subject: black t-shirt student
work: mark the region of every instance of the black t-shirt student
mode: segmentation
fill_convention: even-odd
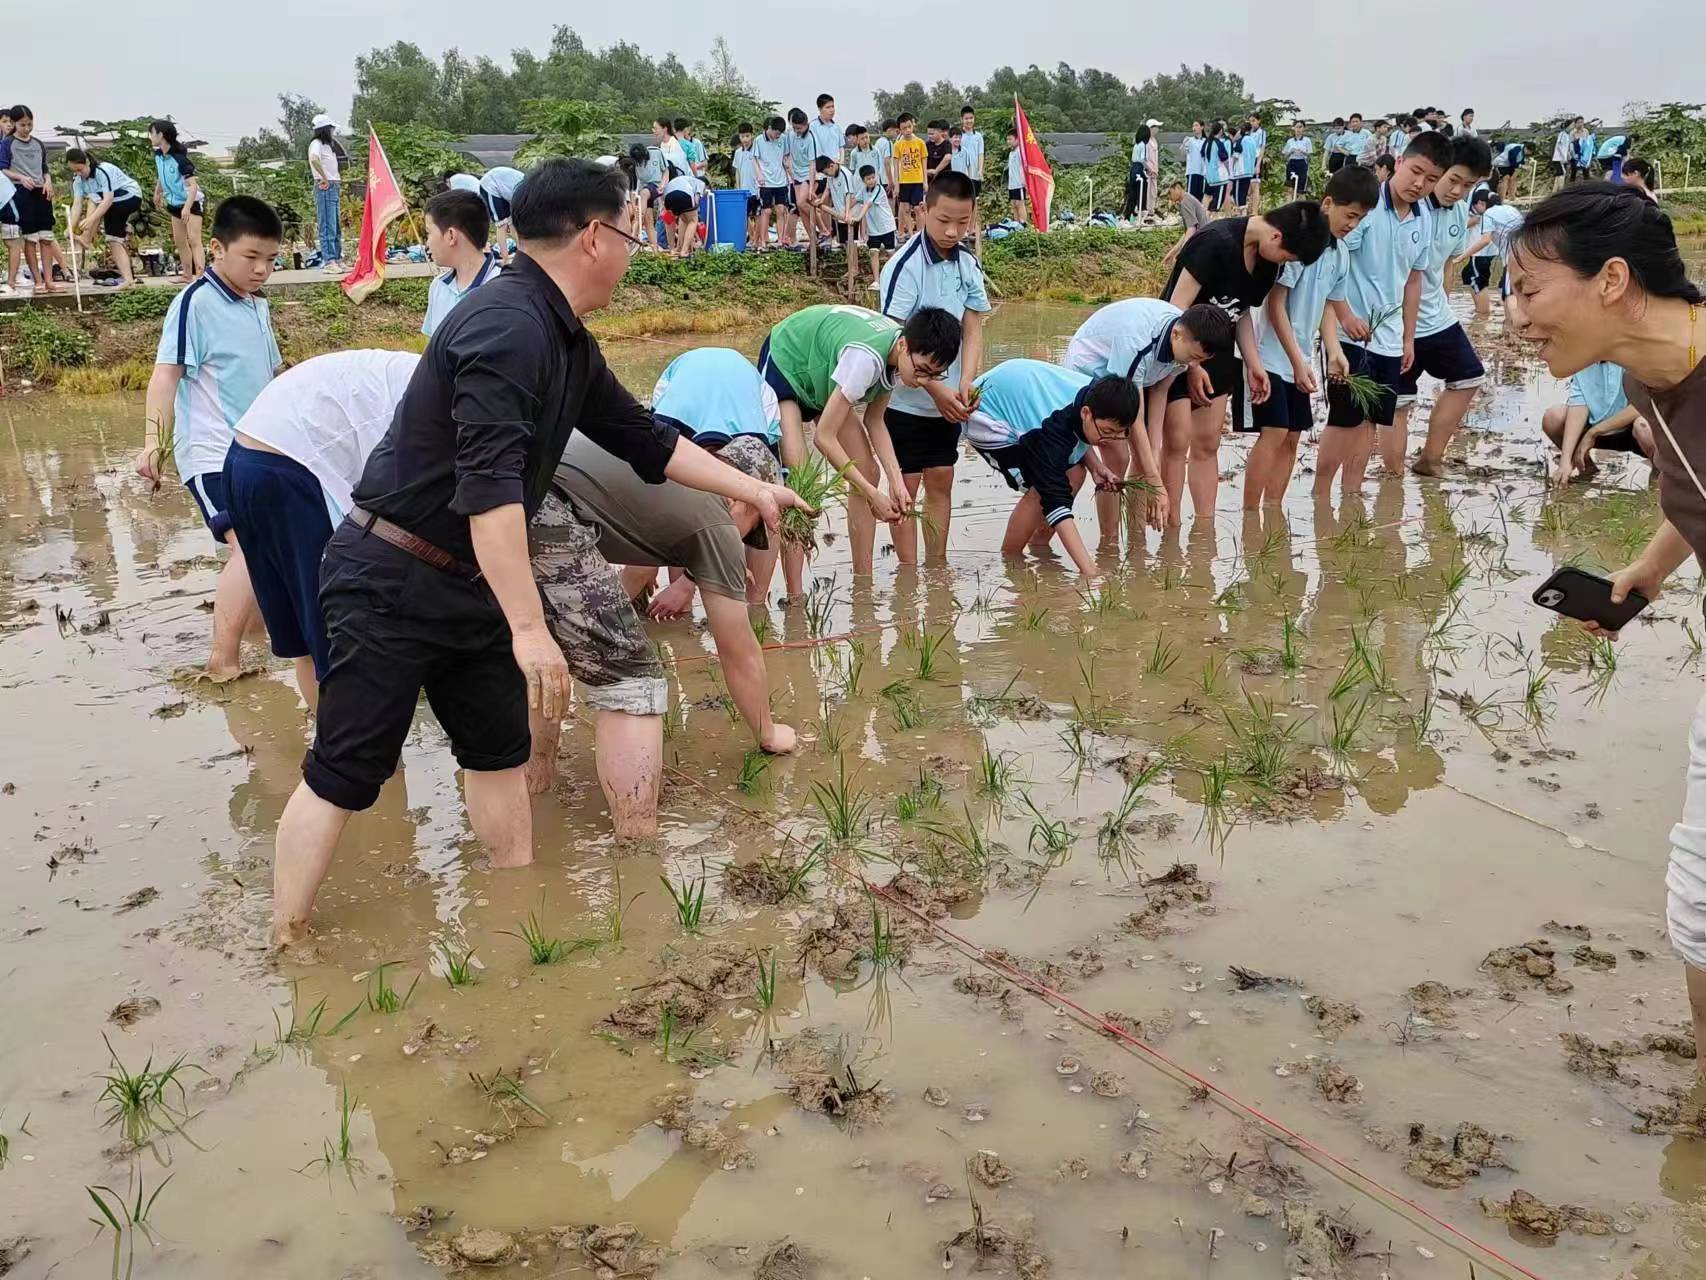
[[[1248,310],[1260,307],[1277,278],[1281,266],[1258,256],[1253,272],[1245,267],[1244,244],[1249,218],[1240,217],[1215,222],[1191,238],[1180,253],[1162,296],[1168,302],[1184,271],[1188,270],[1201,287],[1194,302],[1212,302],[1224,309],[1235,322]]]
[[[926,139],[927,159],[927,180],[935,175],[938,165],[952,153],[951,139],[943,138],[939,142]]]

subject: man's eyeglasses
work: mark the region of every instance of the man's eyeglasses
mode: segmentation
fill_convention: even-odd
[[[635,255],[645,242],[610,223],[600,219],[594,219],[582,225],[583,231],[587,226],[598,225],[612,232],[627,241],[628,254],[630,258]]]

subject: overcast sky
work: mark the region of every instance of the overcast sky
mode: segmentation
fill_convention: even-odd
[[[255,10],[223,0],[164,0],[142,10],[110,0],[85,0],[72,19],[44,4],[8,4],[6,64],[0,94],[32,105],[45,132],[86,119],[168,114],[219,148],[275,119],[278,92],[307,93],[341,117],[350,108],[356,54],[406,38],[434,56],[451,45],[504,62],[514,46],[546,49],[554,22],[571,21],[590,46],[628,39],[653,56],[672,50],[689,67],[704,57],[715,35],[725,35],[743,72],[766,96],[807,107],[820,89],[836,94],[844,120],[870,115],[872,90],[919,80],[983,81],[998,65],[1097,66],[1135,83],[1180,64],[1208,61],[1244,75],[1255,95],[1293,97],[1315,117],[1437,104],[1452,112],[1473,104],[1484,125],[1537,118],[1560,108],[1616,120],[1628,98],[1673,99],[1702,91],[1695,52],[1706,45],[1706,5],[1623,0],[1611,7],[1587,0],[1548,0],[1528,15],[1480,0],[1438,0],[1423,6],[1348,0],[1270,0],[1150,5],[1127,0],[984,0],[955,4],[911,28],[868,20],[849,30],[848,15],[879,13],[879,5],[823,4],[810,22],[795,4],[709,4],[679,0],[579,4],[510,0],[489,9],[438,0],[298,0],[258,23]],[[925,18],[930,12],[904,0],[896,11]]]

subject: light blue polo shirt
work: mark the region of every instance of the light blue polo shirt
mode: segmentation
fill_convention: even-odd
[[[771,140],[767,135],[760,135],[754,139],[753,151],[760,188],[784,187],[788,185],[785,151],[786,143],[784,135]]]
[[[1007,448],[1041,427],[1046,418],[1073,404],[1079,394],[1094,380],[1087,374],[1044,361],[1020,358],[1002,361],[974,381],[982,394],[972,419],[968,422],[966,440],[976,448],[989,451]],[[1081,440],[1069,459],[1074,465],[1081,460],[1089,447]]]
[[[1377,207],[1342,241],[1350,256],[1346,297],[1354,313],[1370,322],[1387,312],[1364,346],[1373,353],[1400,357],[1403,343],[1402,301],[1411,270],[1425,270],[1431,248],[1431,230],[1424,203],[1414,206],[1407,218],[1400,220],[1391,205],[1389,186],[1382,187]]]
[[[1194,176],[1203,174],[1202,138],[1193,135],[1185,139],[1181,145],[1185,171],[1187,176]]]
[[[1258,132],[1257,134],[1247,134],[1240,142],[1240,177],[1255,177],[1258,167],[1258,158],[1265,135]]]
[[[1009,191],[1022,189],[1024,185],[1022,150],[1015,148],[1007,156],[1007,183]]]
[[[1069,343],[1065,364],[1093,378],[1111,374],[1129,379],[1147,388],[1184,369],[1184,363],[1173,359],[1171,341],[1174,324],[1182,314],[1181,309],[1163,300],[1138,297],[1103,305],[1080,326]]]
[[[1591,164],[1597,152],[1597,143],[1596,136],[1590,132],[1578,141],[1576,152],[1578,164],[1584,168]]]
[[[1416,331],[1417,337],[1429,336],[1449,328],[1458,323],[1449,306],[1445,280],[1445,263],[1469,247],[1469,202],[1463,199],[1448,207],[1440,207],[1431,194],[1424,203],[1428,206],[1431,229],[1431,246],[1425,273]]]
[[[1622,367],[1610,362],[1599,362],[1586,367],[1571,377],[1567,404],[1587,407],[1590,425],[1601,422],[1623,409],[1628,404],[1624,391],[1624,371]]]
[[[774,392],[770,390],[751,360],[736,350],[707,346],[683,352],[666,367],[652,391],[652,412],[688,426],[694,433],[721,436],[755,435],[776,446],[781,436],[779,409]]]
[[[877,166],[878,181],[885,184],[889,181],[888,166],[893,154],[893,142],[884,134],[879,134],[873,140],[873,148],[879,159]]]
[[[867,165],[874,168],[879,184],[886,182],[886,176],[883,157],[875,148],[850,148],[847,152],[847,160],[844,167],[857,182],[860,178],[862,168]]]
[[[158,182],[169,206],[179,206],[187,203],[187,190],[186,179],[196,173],[193,161],[184,163],[171,153],[155,152],[154,157]]]
[[[1286,311],[1298,346],[1306,358],[1312,358],[1317,334],[1328,302],[1346,299],[1349,254],[1342,241],[1335,240],[1315,263],[1306,266],[1297,262],[1284,263],[1276,283],[1287,288]],[[1295,379],[1294,370],[1276,331],[1268,321],[1265,306],[1254,310],[1260,362],[1266,371],[1289,382]]]
[[[814,159],[819,156],[826,156],[839,161],[845,147],[845,127],[832,121],[827,122],[815,117],[808,125],[807,131],[815,150]]]
[[[1305,136],[1301,138],[1287,138],[1282,151],[1287,159],[1298,158],[1306,159],[1313,153],[1314,145],[1312,138]]]
[[[1598,146],[1597,158],[1602,160],[1614,158],[1618,150],[1626,142],[1626,135],[1615,135],[1608,138]]]
[[[430,337],[442,321],[458,303],[477,287],[500,274],[502,269],[495,253],[487,252],[481,266],[465,289],[458,287],[455,271],[449,271],[433,279],[430,285],[426,312],[420,332]]]
[[[119,167],[109,162],[99,162],[91,168],[89,178],[73,177],[72,184],[73,196],[98,203],[107,192],[111,192],[115,202],[131,198],[141,198],[142,192],[139,184]]]
[[[511,200],[517,188],[526,176],[520,169],[508,166],[498,166],[487,170],[480,178],[480,187],[484,192],[505,200]]]
[[[962,134],[962,152],[965,156],[968,168],[965,170],[975,179],[981,180],[983,169],[983,161],[985,153],[985,137],[981,131],[974,130]]]
[[[865,215],[865,225],[868,235],[881,236],[894,232],[896,228],[895,218],[887,196],[887,189],[879,179],[874,187],[864,187],[862,180],[856,190],[856,200],[853,211],[854,220]]]
[[[183,481],[221,470],[238,422],[283,362],[271,327],[269,306],[265,297],[238,295],[212,267],[173,299],[165,319],[155,362],[184,368],[175,396],[173,434],[175,464]]]
[[[1130,161],[1133,169],[1141,169],[1146,165],[1148,142],[1135,140],[1131,152]]]
[[[1259,152],[1265,149],[1267,141],[1267,134],[1265,128],[1259,128],[1245,135],[1248,138],[1254,138],[1256,149]]]
[[[1395,128],[1390,131],[1388,138],[1389,151],[1394,156],[1401,156],[1408,146],[1409,134],[1401,129]]]
[[[1360,156],[1366,148],[1372,136],[1367,127],[1353,131],[1348,129],[1337,135],[1339,148],[1347,155],[1353,158]]]
[[[1330,130],[1323,135],[1322,144],[1323,154],[1332,155],[1339,144],[1342,133]]]
[[[922,307],[940,307],[961,320],[967,311],[988,313],[990,306],[980,261],[967,249],[959,246],[947,256],[940,255],[923,231],[913,234],[881,270],[879,293],[882,313],[903,324]],[[927,417],[940,417],[936,404],[923,389],[897,385],[891,395],[890,406],[904,412]],[[963,375],[958,354],[943,378],[946,386],[957,391]]]
[[[757,162],[752,148],[737,148],[732,157],[732,166],[735,187],[756,195],[758,191]]]
[[[1231,151],[1223,137],[1211,141],[1206,148],[1206,153],[1202,155],[1202,169],[1206,185],[1211,186],[1223,185],[1227,179],[1221,157],[1221,148],[1226,147]],[[1198,146],[1199,153],[1203,153],[1205,148]]]
[[[816,146],[809,129],[803,134],[790,127],[783,136],[784,150],[791,181],[795,183],[804,182],[812,178],[815,173]]]

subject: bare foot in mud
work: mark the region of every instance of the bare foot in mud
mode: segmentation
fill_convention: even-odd
[[[557,776],[556,758],[532,756],[524,767],[524,776],[527,792],[531,797],[545,794],[550,790]]]
[[[275,919],[272,926],[269,942],[269,949],[275,953],[305,941],[313,933],[306,919],[290,920],[279,920]]]
[[[1411,472],[1419,476],[1436,477],[1444,474],[1444,467],[1443,460],[1432,459],[1423,454],[1418,454],[1412,461],[1410,465]]]

